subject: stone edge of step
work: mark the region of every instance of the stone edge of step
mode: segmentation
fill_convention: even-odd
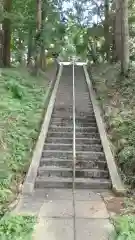
[[[43,176],[43,175],[48,173],[49,174],[53,176],[52,173],[61,173],[65,172],[63,173],[73,172],[73,169],[71,167],[53,166],[40,166],[38,169],[37,176]],[[84,174],[86,175],[87,173],[87,178],[91,177],[89,175],[90,173],[92,177],[92,173],[93,175],[94,176],[98,176],[93,178],[99,178],[108,179],[109,175],[109,172],[106,170],[95,168],[91,169],[87,168],[76,168],[76,173],[79,174]],[[66,176],[62,175],[60,175],[64,177]],[[81,177],[82,176],[78,177],[81,178]],[[85,175],[84,178],[86,178]]]
[[[106,161],[100,160],[96,160],[96,163],[95,160],[89,160],[91,161],[86,160],[80,161],[79,158],[76,162],[77,166],[76,165],[76,169],[78,169],[81,162],[81,165],[86,166],[82,168],[86,168],[88,167],[85,167],[89,165],[94,166],[94,163],[96,167],[96,165],[100,165],[100,167],[101,169],[106,169],[106,165],[107,165]],[[40,167],[45,166],[52,166],[50,165],[58,166],[56,165],[61,164],[61,166],[65,166],[65,159],[53,158],[41,158],[40,163]],[[73,163],[74,162],[70,159],[66,159],[66,164],[67,162],[68,166],[71,166],[68,168],[72,167]],[[102,168],[101,167],[102,164]]]
[[[97,154],[97,156],[101,156],[104,157],[104,155],[105,157],[104,152],[100,151],[76,151],[77,159],[78,157],[79,153],[80,154],[83,156],[84,154],[84,156],[89,155],[91,155],[95,157]],[[42,153],[45,154],[43,153],[48,153],[49,154],[50,152],[51,155],[59,153],[57,154],[71,154],[72,156],[73,151],[71,150],[64,150],[66,151],[62,150],[47,150],[49,149],[45,150],[43,149]]]
[[[53,137],[48,137],[46,140],[47,145],[49,143],[53,143],[51,144],[55,143],[59,144],[60,143],[67,142],[68,144],[72,144],[73,142],[73,138],[70,138],[66,137],[68,138]],[[101,140],[97,138],[76,138],[76,143],[79,144],[88,144],[86,145],[95,144],[101,144]]]
[[[45,188],[50,187],[50,185],[52,182],[53,184],[53,185],[55,188],[54,183],[61,188],[61,186],[57,184],[62,184],[62,187],[67,187],[63,184],[71,184],[72,186],[72,178],[53,177],[45,177],[47,178],[41,177],[37,177],[35,183],[35,188],[40,188],[40,184],[41,186],[41,188]],[[77,189],[78,188],[80,184],[81,187],[83,185],[84,188],[95,188],[93,189],[99,188],[103,185],[105,188],[109,189],[111,186],[111,181],[107,179],[97,179],[89,178],[83,179],[85,178],[80,178],[75,180],[75,184],[77,184],[78,185]]]
[[[112,181],[112,189],[116,195],[125,195],[127,191],[123,183],[117,167],[111,150],[110,145],[106,132],[104,123],[101,116],[101,110],[96,98],[96,94],[94,90],[93,89],[91,81],[86,66],[83,66],[85,76],[89,91],[91,97],[91,101],[93,106],[93,111],[94,111],[97,124],[102,144],[104,150],[105,156],[107,163],[111,181]]]
[[[31,163],[29,168],[25,179],[22,188],[22,195],[32,194],[34,188],[35,182],[37,175],[37,171],[40,163],[40,159],[42,154],[42,150],[46,136],[47,136],[49,125],[51,119],[51,115],[52,113],[56,95],[63,67],[61,66],[60,65],[58,72],[56,69],[55,79],[52,80],[50,84],[46,93],[46,101],[50,102],[49,103],[47,108],[47,112],[46,110],[45,113],[39,136],[37,140],[33,154]],[[51,97],[50,95],[51,93]]]
[[[59,149],[64,151],[65,150],[70,150],[71,147],[72,149],[73,144],[71,143],[72,144],[68,143],[45,143],[44,146],[43,150],[45,151],[46,150],[58,150],[56,149],[60,150]],[[78,151],[83,151],[85,152],[84,148],[85,149],[87,150],[85,151],[99,151],[97,152],[101,151],[102,147],[102,145],[97,143],[93,144],[76,144],[76,149],[78,149]]]

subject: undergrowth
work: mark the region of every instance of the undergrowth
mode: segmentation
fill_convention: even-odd
[[[36,222],[36,218],[33,216],[20,216],[22,215],[16,216],[10,215],[6,215],[1,219],[0,224],[0,239],[3,240],[32,240],[32,233],[34,229],[34,226]]]
[[[135,187],[135,175],[134,177],[135,169],[135,69],[131,69],[130,73],[129,78],[124,79],[120,76],[119,71],[120,73],[120,68],[119,64],[113,64],[111,65],[107,64],[103,64],[92,68],[92,80],[97,93],[98,98],[102,108],[108,134],[112,144],[112,150],[114,154],[121,171],[122,176],[126,183],[130,184]]]
[[[116,236],[115,240],[134,240],[135,238],[135,216],[129,215],[124,215],[126,216],[121,216],[117,217],[114,221],[114,224],[116,232]]]
[[[1,73],[0,80],[0,215],[2,216],[4,211],[7,207],[8,203],[12,201],[19,190],[19,187],[22,182],[27,171],[31,160],[31,156],[34,145],[37,138],[39,129],[42,119],[44,111],[45,103],[45,97],[47,82],[43,77],[33,78],[27,71],[20,69],[19,70],[15,69],[3,69]]]

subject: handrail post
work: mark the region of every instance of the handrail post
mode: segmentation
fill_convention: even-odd
[[[75,122],[76,124],[75,119],[76,119],[75,108],[75,72],[74,59],[73,61],[73,183],[72,187],[73,195],[73,199],[74,215],[74,240],[76,240],[76,219],[75,204],[75,182],[76,166],[76,135]]]
[[[73,62],[73,187],[74,189],[75,181],[75,174],[76,158],[76,136],[75,121],[75,117],[76,119],[75,112],[75,72],[74,59]]]

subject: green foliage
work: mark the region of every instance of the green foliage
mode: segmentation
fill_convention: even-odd
[[[129,215],[130,216],[126,215],[125,216],[121,216],[115,219],[114,222],[116,230],[117,235],[116,240],[134,240],[135,238],[135,216]]]
[[[95,69],[93,67],[93,76],[95,87],[98,93],[99,99],[100,97],[100,102],[104,110],[104,113],[107,126],[108,133],[113,146],[112,150],[113,150],[114,154],[119,166],[122,171],[123,175],[125,181],[135,187],[135,179],[134,175],[135,171],[135,121],[134,123],[135,115],[134,107],[135,105],[135,94],[134,96],[135,84],[134,78],[135,70],[133,66],[131,70],[129,79],[121,79],[119,73],[120,67],[119,69],[119,64],[114,65],[104,64]]]
[[[0,221],[0,239],[3,240],[30,240],[30,239],[32,240],[32,234],[34,227],[34,226],[36,222],[36,218],[32,216],[20,216],[22,215],[17,216],[9,215],[5,215]]]
[[[22,96],[23,98],[25,91],[23,86],[22,88],[22,85],[13,78],[12,80],[11,78],[11,80],[7,82],[6,87],[6,88],[12,92],[14,98],[22,99]]]
[[[0,198],[2,203],[3,201],[3,203],[8,201],[8,198],[13,195],[12,194],[11,190],[7,189],[2,186],[0,190]]]
[[[12,24],[12,37],[11,41],[12,59],[12,63],[17,62],[21,59],[26,60],[26,55],[28,51],[28,42],[32,43],[31,44],[32,58],[34,58],[37,53],[35,48],[37,47],[37,43],[46,50],[50,51],[53,47],[53,51],[58,52],[63,52],[63,47],[65,52],[68,52],[69,47],[69,55],[75,54],[83,57],[84,59],[88,57],[90,61],[96,61],[97,62],[106,60],[106,48],[104,38],[104,1],[95,1],[81,0],[69,1],[69,6],[66,10],[63,5],[67,5],[67,0],[62,1],[60,0],[47,1],[43,0],[42,3],[42,10],[45,16],[42,22],[41,34],[37,42],[35,41],[36,35],[36,13],[37,9],[36,1],[28,0],[25,1],[25,5],[21,0],[12,0],[12,13],[1,12],[0,17],[2,22],[4,17],[9,18]],[[129,0],[129,14],[130,40],[130,44],[131,60],[134,60],[135,53],[134,43],[135,29],[134,12],[135,8],[133,2],[133,0]],[[65,15],[68,20],[67,22],[63,22],[61,18]],[[112,17],[110,12],[110,32],[112,27],[111,24]],[[31,32],[31,41],[28,41],[30,30]],[[65,41],[65,36],[68,37],[68,41]],[[110,0],[110,10],[111,8],[112,3]],[[94,52],[93,49],[93,44],[94,46]]]
[[[34,57],[36,53],[37,44],[39,48],[44,45],[44,49],[49,50],[52,43],[54,45],[53,48],[55,52],[59,51],[59,48],[62,46],[63,42],[63,37],[65,33],[65,27],[63,23],[62,25],[60,18],[59,5],[59,1],[42,1],[42,12],[44,12],[44,18],[42,21],[42,26],[39,38],[36,40],[37,33],[36,32],[36,13],[37,9],[36,1],[29,0],[25,1],[25,5],[22,1],[14,0],[13,1],[12,12],[13,16],[12,21],[12,29],[13,27],[12,36],[12,42],[11,40],[12,46],[12,54],[13,60],[17,61],[18,57],[19,51],[21,51],[23,58],[27,51],[27,47],[28,43],[29,33],[31,31],[32,40],[31,38],[32,51],[32,56],[34,59]],[[21,40],[21,45],[19,45],[18,40],[19,37]]]
[[[36,138],[37,139],[39,127],[42,120],[42,116],[45,106],[44,107],[45,101],[46,85],[47,83],[45,79],[39,76],[38,79],[31,76],[23,69],[15,70],[17,69],[3,69],[0,84],[0,147],[0,206],[1,211],[3,211],[3,205],[5,206],[11,201],[18,190],[18,185],[21,183],[30,163],[31,155]]]

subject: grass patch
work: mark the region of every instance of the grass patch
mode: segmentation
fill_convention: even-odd
[[[116,231],[116,236],[115,240],[134,240],[135,238],[135,216],[127,215],[123,216],[120,216],[115,219],[114,222],[115,227]]]
[[[32,216],[18,216],[6,215],[1,219],[0,224],[0,239],[3,240],[32,240],[32,235],[34,228],[34,226],[36,222],[36,218]]]
[[[119,64],[111,64],[113,65],[105,64],[100,65],[92,68],[93,81],[94,87],[96,90],[99,101],[103,110],[105,122],[106,122],[106,128],[110,139],[112,144],[112,150],[114,154],[122,174],[123,178],[127,184],[132,184],[130,185],[135,186],[135,179],[134,175],[135,169],[135,120],[134,122],[135,116],[135,69],[131,69],[129,79],[122,79],[119,73],[120,72],[120,68]]]
[[[0,80],[0,210],[1,216],[7,207],[8,203],[14,200],[15,194],[19,192],[19,187],[22,182],[27,171],[31,160],[32,151],[36,140],[38,136],[39,129],[42,121],[45,105],[45,95],[47,87],[47,81],[42,77],[32,77],[26,70],[22,69],[12,69],[3,69],[1,73]]]

